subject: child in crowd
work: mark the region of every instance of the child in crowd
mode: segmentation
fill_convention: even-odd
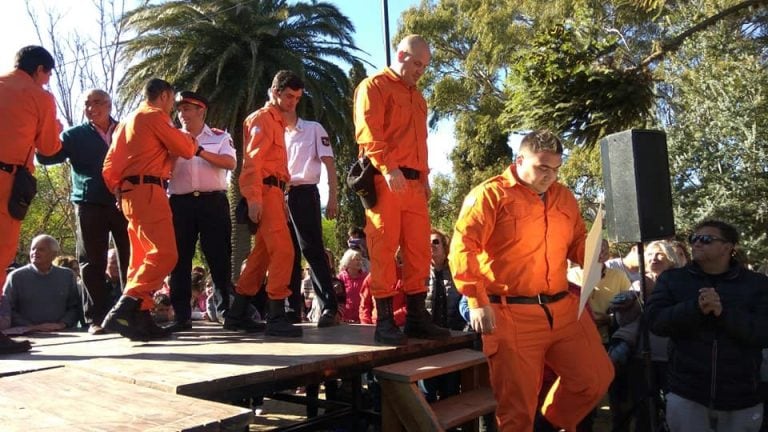
[[[154,302],[154,306],[151,312],[153,318],[157,324],[166,324],[174,322],[174,313],[169,296],[161,291],[157,291],[153,296]]]

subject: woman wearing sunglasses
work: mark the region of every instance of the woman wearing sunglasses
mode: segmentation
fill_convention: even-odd
[[[697,226],[690,238],[693,261],[684,268],[667,271],[659,277],[649,301],[647,311],[650,330],[657,335],[670,338],[669,389],[666,408],[666,418],[671,432],[706,431],[733,431],[756,432],[760,429],[763,418],[763,406],[758,390],[762,348],[768,347],[768,277],[749,270],[734,258],[739,238],[738,231],[732,226],[720,221],[704,221]]]

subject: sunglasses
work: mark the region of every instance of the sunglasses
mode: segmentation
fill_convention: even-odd
[[[700,242],[705,245],[708,245],[715,241],[728,242],[725,239],[710,235],[704,234],[692,234],[689,238],[689,243],[692,245],[698,242]]]

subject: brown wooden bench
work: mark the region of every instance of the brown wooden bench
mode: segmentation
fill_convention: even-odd
[[[495,411],[496,403],[488,383],[488,373],[486,359],[482,352],[466,349],[462,349],[378,367],[374,370],[382,389],[382,432],[412,432],[442,431],[462,425],[462,430],[476,430],[478,417]],[[427,402],[417,385],[417,381],[446,374],[459,371],[461,375],[460,393],[431,404]]]

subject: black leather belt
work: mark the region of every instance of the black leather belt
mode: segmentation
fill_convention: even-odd
[[[168,185],[168,180],[156,176],[146,175],[141,176],[139,175],[132,175],[132,176],[123,177],[123,181],[127,181],[135,185],[142,184],[153,184],[158,185],[166,189]]]
[[[183,194],[174,194],[170,196],[187,197],[201,197],[226,194],[226,191],[192,191],[194,192]]]
[[[418,180],[420,177],[420,173],[418,170],[406,167],[399,167],[399,168],[403,174],[404,177],[409,180]]]
[[[286,186],[286,182],[278,179],[277,177],[273,176],[269,176],[263,179],[263,184],[272,186],[277,187],[284,191],[285,191]]]
[[[553,329],[553,317],[547,305],[547,304],[556,302],[566,297],[570,293],[567,291],[562,291],[552,295],[538,294],[540,295],[530,297],[524,296],[510,296],[504,297],[496,295],[488,295],[490,303],[503,304],[536,304],[541,306],[545,313],[550,329]]]
[[[510,296],[504,297],[497,295],[488,295],[490,303],[504,304],[502,303],[511,304],[542,304],[553,303],[562,299],[568,295],[569,291],[563,291],[550,295],[540,294],[536,296],[527,297],[525,296]]]
[[[313,189],[317,189],[317,185],[315,184],[299,184],[297,185],[291,185],[289,186],[289,190],[294,190],[292,189],[300,190],[305,189],[309,190]]]

